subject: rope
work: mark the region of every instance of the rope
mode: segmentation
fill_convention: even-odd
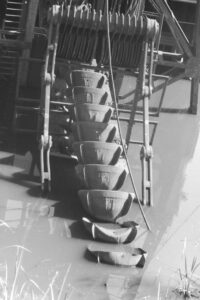
[[[114,81],[112,65],[111,48],[110,35],[109,16],[109,0],[106,0],[106,10],[107,30],[107,37],[108,47],[109,65],[109,69],[111,81],[112,90],[113,94],[115,108],[116,112],[116,116],[119,133],[119,135],[121,142],[125,158],[129,172],[133,188],[136,198],[138,204],[142,215],[148,230],[151,231],[150,227],[144,213],[143,209],[139,200],[138,194],[136,189],[134,180],[131,169],[130,165],[126,151],[123,141],[121,127],[119,119],[118,108],[116,93]]]

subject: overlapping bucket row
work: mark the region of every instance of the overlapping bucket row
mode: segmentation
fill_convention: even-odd
[[[74,104],[74,108],[71,140],[73,149],[78,158],[79,163],[76,167],[76,172],[82,186],[78,193],[81,202],[84,209],[93,219],[83,218],[83,223],[94,239],[106,242],[119,244],[132,242],[136,237],[138,225],[134,222],[120,222],[120,218],[126,215],[130,209],[133,199],[133,195],[127,192],[119,191],[123,184],[127,176],[127,172],[124,166],[121,162],[122,146],[114,142],[117,134],[117,126],[111,119],[113,113],[112,100],[106,75],[101,73],[92,71],[74,70],[71,74],[71,79],[72,85],[68,92]],[[143,267],[145,260],[146,252],[139,248],[135,248],[131,250],[121,249],[91,244],[87,249],[92,253],[102,262],[126,266],[136,265]]]

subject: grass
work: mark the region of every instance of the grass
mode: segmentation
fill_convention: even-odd
[[[6,247],[0,249],[2,250],[6,250],[10,248],[16,249],[16,256],[14,269],[14,273],[13,275],[9,269],[7,262],[0,264],[0,300],[67,300],[71,299],[66,295],[66,284],[71,267],[71,264],[67,266],[67,268],[58,292],[55,285],[57,279],[60,274],[59,271],[55,273],[46,290],[43,290],[40,286],[35,280],[31,278],[24,268],[22,263],[24,255],[28,253],[31,254],[31,251],[23,246],[19,245],[14,245]],[[0,220],[0,227],[8,228],[11,232],[12,230],[9,225],[5,221]],[[12,277],[12,280],[8,279]],[[22,279],[25,277],[25,280]]]
[[[195,299],[198,292],[199,293],[200,288],[199,286],[199,291],[195,286],[196,281],[195,278],[196,278],[195,273],[198,269],[200,266],[200,262],[197,261],[197,256],[194,256],[190,267],[188,261],[188,260],[186,256],[184,258],[184,267],[182,271],[180,267],[178,271],[179,273],[180,285],[178,289],[175,290],[186,299],[194,297]]]
[[[180,268],[178,269],[179,279],[179,287],[175,290],[176,294],[181,295],[183,299],[198,298],[199,300],[200,293],[199,295],[200,290],[200,286],[196,289],[197,284],[196,283],[196,272],[200,266],[200,262],[198,262],[197,257],[198,256],[194,256],[190,264],[189,261],[187,254],[186,256],[187,240],[185,236],[184,243],[182,253],[183,265],[182,269]]]
[[[58,296],[54,287],[57,279],[59,275],[59,272],[56,272],[53,277],[46,290],[44,291],[39,285],[36,281],[29,277],[22,265],[22,259],[26,251],[31,252],[22,246],[14,245],[17,249],[14,277],[10,285],[8,278],[9,276],[8,264],[7,263],[0,265],[5,271],[4,277],[0,276],[0,300],[24,300],[28,299],[33,300],[64,300],[62,299],[69,300],[64,295],[65,289],[65,285],[70,271],[71,265],[68,266],[64,277],[59,290]],[[24,273],[27,279],[21,283],[21,278]]]

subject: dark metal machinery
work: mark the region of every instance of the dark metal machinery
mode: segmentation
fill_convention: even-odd
[[[138,69],[138,74],[135,97],[131,112],[131,120],[128,119],[128,130],[126,138],[126,144],[129,145],[133,126],[138,101],[142,99],[142,105],[143,109],[142,114],[143,118],[141,122],[143,129],[143,140],[140,142],[142,146],[141,150],[142,174],[142,203],[151,205],[153,204],[152,195],[152,146],[150,145],[149,126],[149,102],[152,91],[153,52],[154,48],[154,41],[158,33],[158,23],[154,20],[146,18],[146,16],[133,16],[131,19],[129,15],[118,15],[114,13],[110,15],[110,30],[112,45],[112,49],[111,53],[115,69],[121,68],[124,70],[128,68],[133,72]],[[74,62],[79,64],[79,66],[89,68],[91,61],[95,58],[97,62],[96,69],[103,71],[108,70],[107,63],[108,57],[105,32],[106,24],[106,16],[101,11],[89,10],[81,10],[76,7],[67,6],[64,11],[61,22],[61,30],[59,36],[59,42],[57,56],[63,58],[59,63],[63,66],[64,64],[72,66]],[[44,96],[45,110],[49,111],[49,105],[50,89]],[[46,179],[50,182],[50,169],[44,177],[42,174],[42,182]],[[48,127],[44,128],[44,135],[48,135]],[[49,34],[50,36],[53,28],[49,25]],[[41,160],[41,171],[43,171],[43,160]],[[49,151],[46,152],[48,162]],[[123,43],[127,47],[122,47]],[[46,63],[48,57],[46,55]]]
[[[168,25],[174,38],[174,44],[178,44],[177,45],[179,52],[173,53],[164,53],[161,51],[157,51],[158,59],[158,64],[171,68],[171,73],[167,72],[170,77],[168,85],[173,83],[178,80],[185,78],[191,78],[191,89],[190,102],[188,112],[195,114],[197,113],[198,97],[200,73],[200,11],[200,2],[195,0],[175,0],[170,2],[178,2],[181,11],[181,4],[187,3],[195,7],[196,14],[194,22],[194,29],[191,33],[192,37],[192,41],[189,41],[181,26],[167,1],[161,0],[150,0],[150,1],[160,15],[161,14]],[[179,70],[177,75],[173,76],[174,69]],[[171,59],[173,57],[177,56],[177,60]],[[157,86],[155,91],[161,87]],[[165,54],[167,56],[164,58]]]
[[[116,74],[123,73],[134,74],[137,78],[137,84],[134,94],[134,100],[131,105],[124,107],[119,106],[119,111],[129,114],[127,118],[120,117],[122,121],[128,122],[128,129],[126,135],[126,144],[133,143],[141,145],[142,181],[142,203],[147,204],[153,204],[152,189],[152,144],[158,122],[151,118],[158,117],[167,85],[186,77],[192,78],[190,103],[189,112],[195,114],[197,110],[199,82],[200,38],[200,2],[193,1],[192,5],[196,5],[196,17],[194,45],[190,44],[166,0],[149,0],[157,13],[156,17],[162,27],[163,19],[167,22],[181,50],[180,53],[166,53],[159,50],[160,33],[156,32],[158,28],[155,21],[145,17],[139,18],[134,17],[130,19],[128,15],[110,14],[111,41],[113,46],[112,56],[113,60],[113,67]],[[98,8],[102,8],[103,2],[94,1],[96,10],[71,9],[67,5],[63,11],[61,7],[54,5],[50,12],[47,29],[49,31],[45,59],[31,58],[31,46],[36,30],[35,26],[38,8],[41,9],[41,3],[37,0],[30,0],[23,4],[23,14],[18,18],[22,21],[20,29],[21,34],[16,39],[8,38],[11,33],[9,28],[3,28],[1,32],[0,45],[15,47],[20,50],[21,58],[19,62],[15,104],[15,113],[19,109],[26,111],[40,111],[37,132],[40,143],[41,180],[42,188],[50,189],[51,176],[49,159],[51,144],[51,135],[49,131],[50,98],[52,86],[54,82],[54,67],[65,66],[68,70],[72,67],[79,65],[79,67],[94,68],[90,63],[97,53],[97,65],[95,70],[106,71],[108,63],[107,57],[106,38],[104,34],[106,24],[104,15]],[[41,97],[30,98],[26,95],[19,96],[20,86],[26,86],[28,74],[33,63],[44,65],[42,75]],[[154,74],[155,68],[155,64],[162,65],[184,70],[176,76],[161,76]],[[149,101],[152,93],[162,89],[161,99],[157,110],[152,112],[149,108]],[[135,123],[143,124],[143,141],[131,141],[132,129]],[[165,83],[154,86],[152,81],[162,77]],[[167,58],[174,56],[178,58],[181,54],[182,60],[175,61]],[[133,55],[137,52],[142,54],[139,59],[140,63],[138,66],[138,57]],[[138,17],[144,7],[140,5],[137,11]],[[38,32],[46,35],[46,31],[40,28]],[[150,126],[155,127],[150,137]],[[133,42],[136,37],[138,42],[136,47]],[[120,55],[123,51],[129,51],[124,55]],[[137,106],[142,100],[142,106]],[[140,35],[143,42],[139,42]],[[143,3],[138,0],[134,3]],[[159,38],[155,40],[157,33]],[[133,51],[130,53],[131,45]],[[40,19],[42,14],[38,14]],[[28,131],[24,128],[20,130]],[[91,47],[86,48],[87,44]]]

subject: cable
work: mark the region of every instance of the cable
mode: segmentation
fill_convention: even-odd
[[[138,194],[136,189],[134,180],[129,162],[125,147],[123,141],[121,128],[119,119],[118,108],[116,93],[114,81],[112,65],[111,49],[110,34],[109,14],[109,0],[106,0],[106,12],[107,32],[107,37],[108,47],[109,65],[109,69],[111,80],[111,82],[115,108],[116,112],[116,116],[119,133],[119,135],[121,142],[125,158],[129,172],[133,188],[136,198],[137,201],[142,215],[148,230],[151,231],[151,229],[145,216],[145,214],[142,207],[138,197]]]

